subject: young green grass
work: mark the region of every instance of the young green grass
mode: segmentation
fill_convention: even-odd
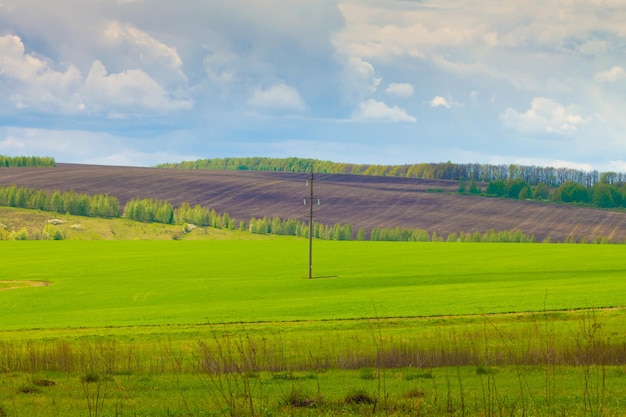
[[[338,415],[623,415],[624,369],[624,308],[623,258],[625,245],[469,244],[314,241],[314,280],[307,280],[308,241],[302,239],[173,241],[169,231],[157,232],[168,241],[56,241],[0,242],[0,415],[9,415]],[[128,236],[152,236],[156,225],[121,226],[113,221],[107,225]],[[218,238],[239,239],[249,235],[222,231]],[[350,401],[362,392],[375,402]],[[233,373],[210,373],[216,363]],[[99,230],[103,223],[87,224],[88,230]]]
[[[626,247],[621,245],[504,244],[457,244],[315,241],[314,276],[330,278],[307,279],[307,240],[290,238],[270,241],[42,241],[2,242],[2,265],[0,281],[48,281],[51,285],[0,291],[3,313],[0,317],[0,329],[28,329],[198,324],[240,322],[272,322],[389,317],[417,317],[613,307],[625,305],[626,282],[623,278],[622,261]]]

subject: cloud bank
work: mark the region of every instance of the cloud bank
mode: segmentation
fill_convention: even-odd
[[[544,1],[539,9],[534,3],[452,0],[411,2],[399,0],[336,0],[199,2],[187,0],[177,2],[111,1],[66,0],[64,6],[41,0],[1,0],[0,15],[0,151],[9,154],[45,154],[67,162],[99,162],[147,165],[180,159],[254,155],[288,156],[292,153],[355,163],[482,162],[556,161],[599,169],[626,166],[616,155],[626,154],[626,69],[622,51],[626,35],[626,0],[591,2]]]

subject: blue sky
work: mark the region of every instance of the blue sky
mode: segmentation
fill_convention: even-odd
[[[502,163],[626,171],[626,0],[544,0],[540,1],[442,0],[245,0],[211,1],[181,0],[0,0],[0,155],[51,155],[59,162],[149,166],[163,162],[232,156],[306,157],[356,163],[395,164],[425,162]]]

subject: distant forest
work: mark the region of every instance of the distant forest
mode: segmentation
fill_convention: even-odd
[[[584,171],[567,168],[561,168],[515,165],[468,164],[440,163],[423,163],[408,165],[360,165],[310,159],[292,158],[279,158],[248,157],[244,158],[221,158],[161,164],[156,167],[163,168],[223,170],[239,170],[289,172],[312,172],[320,173],[403,177],[421,179],[459,180],[459,193],[463,194],[467,193],[492,197],[519,199],[531,199],[583,205],[602,208],[617,209],[626,208],[626,174],[613,172]],[[487,183],[486,190],[481,188],[480,183]]]
[[[626,181],[626,174],[613,172],[584,171],[568,168],[562,168],[516,165],[498,165],[473,163],[469,164],[443,163],[424,163],[400,165],[379,165],[340,163],[321,160],[297,158],[280,158],[246,157],[244,158],[224,158],[204,159],[156,165],[160,168],[265,171],[284,172],[308,172],[312,170],[317,173],[404,177],[422,179],[462,180],[482,182],[520,180],[530,185],[544,184],[551,187],[558,187],[567,182],[571,182],[590,187],[601,182],[613,185],[620,185]]]
[[[53,167],[57,165],[53,157],[25,156],[12,157],[0,155],[0,168],[5,167]]]

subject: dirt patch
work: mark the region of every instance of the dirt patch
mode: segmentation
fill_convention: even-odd
[[[52,283],[48,281],[29,281],[7,280],[0,280],[0,291],[6,290],[10,290],[29,287],[39,287],[48,286]]]

